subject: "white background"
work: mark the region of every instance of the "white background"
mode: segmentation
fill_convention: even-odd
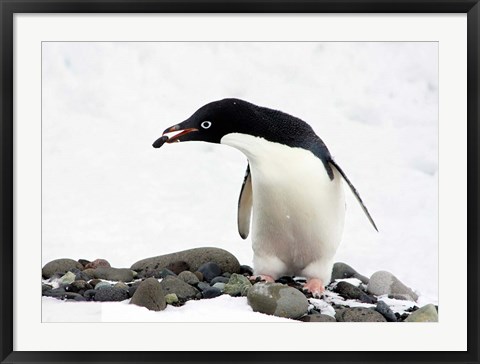
[[[463,283],[452,279],[462,275],[461,261],[465,258],[465,163],[465,73],[457,73],[465,64],[465,16],[409,17],[409,37],[400,17],[375,17],[253,16],[241,16],[163,17],[161,22],[153,16],[137,18],[137,35],[123,31],[134,18],[107,16],[109,27],[99,32],[103,17],[48,17],[17,16],[17,81],[24,86],[17,89],[16,120],[17,175],[16,206],[16,260],[29,250],[33,268],[42,254],[43,262],[62,256],[95,258],[101,253],[116,266],[128,266],[138,259],[190,247],[189,243],[224,247],[238,256],[241,262],[249,264],[252,249],[236,235],[235,205],[246,161],[240,153],[224,147],[191,143],[154,150],[150,145],[163,129],[188,117],[196,108],[213,99],[235,96],[266,106],[282,109],[311,123],[358,188],[380,227],[380,234],[375,234],[350,198],[344,242],[338,256],[367,275],[378,269],[388,269],[422,293],[437,296],[436,178],[440,176],[440,288],[455,282],[457,293],[462,291]],[[334,33],[334,40],[395,40],[440,41],[440,166],[436,154],[436,43],[399,44],[329,43],[289,43],[286,55],[284,44],[258,43],[209,44],[174,43],[44,44],[44,93],[43,248],[40,254],[40,193],[31,182],[40,180],[39,155],[34,150],[40,151],[39,104],[39,64],[32,67],[31,59],[39,59],[39,40],[321,40],[331,40]],[[458,301],[448,300],[448,291],[440,289],[441,324],[415,326],[415,330],[402,327],[368,325],[372,330],[390,335],[383,349],[429,350],[453,325],[464,325]],[[16,331],[16,349],[50,350],[48,346],[21,330]],[[400,347],[391,339],[405,330],[411,335],[428,334],[432,341],[422,342],[411,340]],[[31,308],[16,317],[17,327],[39,321],[39,311]],[[249,330],[262,330],[273,339],[267,348],[277,349],[273,326],[252,324]],[[466,347],[461,328],[460,333],[445,350]],[[377,344],[351,342],[352,349],[376,350]],[[288,328],[302,336],[316,327],[292,325]],[[194,203],[183,205],[193,184],[199,193]],[[123,346],[124,350],[152,349],[147,342]],[[92,37],[76,28],[88,19]],[[329,351],[341,348],[332,340],[324,336]],[[450,140],[442,157],[442,135]],[[365,325],[351,325],[352,331],[365,330]],[[98,332],[110,331],[111,325],[102,324]],[[16,303],[22,303],[22,292],[17,290]],[[38,330],[47,331],[54,328],[39,324]],[[16,277],[34,273],[21,269]],[[456,249],[448,249],[451,240],[457,241]],[[293,36],[284,29],[297,29]]]

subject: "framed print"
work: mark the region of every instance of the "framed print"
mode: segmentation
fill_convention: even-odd
[[[478,202],[478,2],[246,2],[40,2],[2,1],[2,326],[2,362],[176,362],[210,362],[212,355],[224,361],[261,362],[317,362],[421,361],[478,362],[478,255],[476,222]]]

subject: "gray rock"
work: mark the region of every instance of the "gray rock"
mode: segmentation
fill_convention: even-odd
[[[166,268],[168,269],[177,275],[184,271],[188,271],[190,270],[190,266],[187,262],[183,261],[176,261],[167,265]]]
[[[179,302],[179,300],[176,294],[174,293],[170,293],[166,295],[165,294],[165,299],[167,304],[174,304]]]
[[[148,278],[139,285],[130,301],[130,304],[134,304],[140,306],[145,307],[150,310],[156,311],[160,311],[165,309],[167,305],[165,297],[165,293],[162,288],[161,284],[154,278]]]
[[[368,292],[377,296],[386,294],[401,295],[410,300],[415,301],[418,299],[418,295],[411,289],[403,284],[399,279],[389,272],[385,271],[379,271],[374,273],[371,277],[367,287]]]
[[[74,292],[67,292],[62,286],[58,288],[46,291],[41,294],[44,296],[51,297],[64,300],[65,299],[69,299],[73,300],[77,297],[82,295],[79,294]]]
[[[165,294],[175,293],[181,302],[184,302],[190,299],[194,299],[199,291],[193,287],[177,277],[171,276],[166,276],[160,283],[162,289]]]
[[[112,287],[112,285],[111,284],[107,282],[101,281],[102,282],[98,282],[94,287],[95,290],[104,289],[102,288],[108,287]]]
[[[241,265],[240,268],[239,274],[247,274],[248,276],[252,276],[253,274],[253,270],[250,266],[246,265]]]
[[[123,282],[117,282],[117,283],[113,285],[113,287],[122,289],[126,291],[128,291],[130,287],[126,284]]]
[[[219,296],[223,294],[221,290],[215,287],[209,287],[202,291],[202,294],[203,298],[209,299],[210,298],[214,298]]]
[[[379,313],[373,309],[361,307],[354,307],[350,308],[344,308],[336,311],[335,318],[336,316],[337,321],[342,322],[386,322],[386,319]]]
[[[307,299],[299,290],[279,283],[264,282],[260,282],[255,284],[248,290],[247,301],[254,311],[276,316],[297,319],[307,314],[309,304]]]
[[[228,283],[231,276],[230,274],[230,277],[218,276],[214,278],[210,281],[210,285],[212,286],[217,283],[219,282],[222,283]]]
[[[337,279],[356,278],[363,282],[361,283],[368,284],[369,280],[368,278],[358,273],[357,271],[347,264],[342,262],[338,262],[334,264],[332,271],[331,281],[333,282]]]
[[[368,303],[372,304],[377,302],[376,298],[369,296],[364,292],[360,289],[349,283],[344,281],[341,281],[335,286],[334,291],[344,298],[349,299],[354,299],[364,303]]]
[[[72,259],[64,258],[62,259],[58,259],[48,262],[42,269],[42,276],[46,278],[50,278],[52,276],[56,273],[64,274],[69,271],[75,268],[81,270],[83,269],[83,266],[78,262]]]
[[[221,270],[233,273],[238,273],[240,269],[240,265],[236,257],[227,251],[223,249],[211,247],[206,247],[200,248],[191,249],[165,255],[144,259],[132,264],[131,269],[140,273],[150,270],[160,269],[168,266],[169,264],[180,261],[184,261],[190,266],[190,270],[193,272],[197,271],[202,264],[209,262],[214,262],[220,266]]]
[[[111,286],[109,287],[104,287],[100,289],[96,289],[96,293],[93,300],[102,302],[111,301],[122,301],[128,299],[128,292],[123,289]]]
[[[247,296],[248,291],[252,286],[252,284],[248,278],[242,275],[234,273],[230,276],[228,283],[224,287],[224,293],[228,294],[232,296]]]
[[[197,288],[202,291],[203,291],[211,287],[210,284],[209,284],[205,282],[200,282],[197,284]]]
[[[53,289],[53,286],[46,284],[42,284],[42,295],[43,293],[43,292],[48,291]]]
[[[397,320],[397,318],[393,311],[390,308],[384,301],[378,301],[375,310],[384,316],[387,321],[392,322],[396,322]]]
[[[83,280],[77,280],[65,287],[65,289],[66,291],[78,293],[82,294],[83,293],[79,291],[83,291],[88,290],[93,288],[93,286],[85,281]]]
[[[151,271],[147,272],[146,277],[153,277],[158,279],[163,278],[164,278],[167,276],[177,276],[174,272],[167,268],[162,268],[164,269],[153,271]]]
[[[407,322],[438,322],[438,313],[435,307],[435,305],[431,304],[427,304],[410,314],[404,321]]]
[[[101,267],[94,269],[94,277],[99,279],[103,279],[113,281],[131,282],[134,279],[132,270],[125,268]]]
[[[71,272],[67,272],[59,279],[59,283],[63,285],[67,285],[70,284],[75,281],[75,274]]]
[[[202,273],[205,281],[209,282],[216,277],[221,275],[222,271],[219,265],[214,262],[208,262],[206,263],[201,265],[198,269],[198,271]]]
[[[226,283],[218,282],[214,284],[211,286],[218,289],[222,292],[224,292]],[[246,295],[245,293],[244,295]]]
[[[89,301],[93,300],[95,296],[97,291],[94,289],[89,289],[91,290],[87,290],[83,293],[84,299],[85,297],[87,301]]]
[[[315,314],[310,314],[302,317],[298,320],[305,322],[336,322],[336,319],[333,317],[329,315],[314,313]]]
[[[182,271],[178,276],[178,278],[191,285],[195,285],[199,283],[199,280],[197,276],[193,273],[189,271]]]
[[[75,280],[78,281],[82,280],[86,281],[88,281],[93,277],[91,277],[87,274],[82,271],[81,271],[75,274]]]
[[[88,269],[89,268],[95,269],[99,267],[111,267],[110,263],[107,260],[103,259],[97,259],[93,261],[86,264],[85,267],[86,268]]]

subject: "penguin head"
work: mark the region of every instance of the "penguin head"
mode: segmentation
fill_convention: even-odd
[[[179,132],[165,141],[169,143],[189,141],[203,141],[213,143],[220,143],[222,137],[230,133],[243,133],[255,127],[254,118],[255,110],[256,106],[240,99],[234,99],[230,98],[209,103],[203,106],[187,119],[179,124],[171,126],[164,131],[163,134]]]

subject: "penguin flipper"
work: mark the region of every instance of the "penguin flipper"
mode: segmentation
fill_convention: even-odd
[[[251,215],[252,205],[253,199],[251,178],[249,164],[248,164],[244,179],[240,193],[238,204],[238,214],[237,218],[238,230],[240,235],[243,239],[247,238],[249,234]]]
[[[352,192],[361,206],[364,212],[368,218],[370,222],[378,233],[378,229],[369,212],[362,200],[358,192],[346,175],[336,162],[331,159],[329,162],[342,176],[349,186]]]

